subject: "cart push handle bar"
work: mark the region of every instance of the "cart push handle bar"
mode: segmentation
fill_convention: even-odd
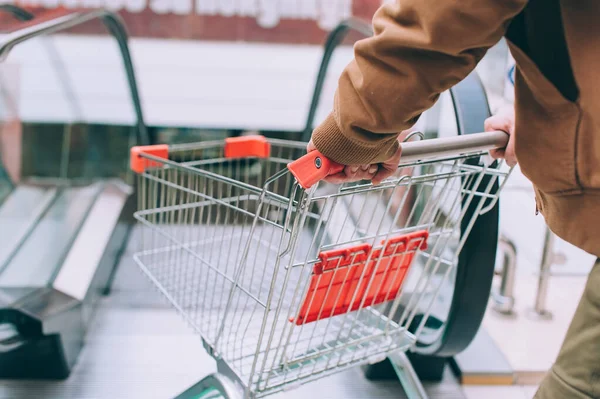
[[[501,131],[497,131],[444,138],[437,138],[414,142],[407,142],[401,143],[402,152],[401,164],[408,164],[420,161],[428,161],[485,152],[493,149],[504,148],[508,142],[508,135]],[[344,169],[344,165],[332,161],[318,151],[313,151],[288,164],[289,170],[303,188],[307,189],[329,176],[340,172]],[[271,149],[270,144],[265,137],[256,135],[225,139],[224,158],[246,158],[250,157],[263,158],[269,158]],[[168,159],[169,145],[151,145],[149,146],[136,146],[131,149],[130,166],[135,173],[143,173],[146,168],[162,165],[159,159]],[[142,153],[148,156],[143,158]]]
[[[479,133],[452,137],[438,138],[414,142],[406,142],[401,144],[402,151],[401,160],[401,165],[422,161],[480,153],[494,149],[505,148],[508,142],[508,134],[502,131]],[[288,168],[302,187],[307,189],[329,176],[341,172],[344,166],[329,159],[317,151],[313,151],[289,164]]]

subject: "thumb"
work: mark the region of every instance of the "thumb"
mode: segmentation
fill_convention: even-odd
[[[372,183],[375,185],[379,185],[382,181],[390,177],[394,174],[397,169],[397,167],[390,167],[389,165],[381,164],[377,172],[372,179]]]
[[[311,152],[316,150],[316,148],[312,140],[310,140],[307,146],[307,152]]]
[[[403,147],[399,146],[393,156],[385,162],[379,165],[379,170],[372,179],[373,184],[376,185],[380,184],[382,181],[394,175],[398,169],[398,166],[400,162],[402,152],[402,148]]]

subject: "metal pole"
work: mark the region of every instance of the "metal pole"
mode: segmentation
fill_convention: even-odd
[[[546,309],[546,301],[551,267],[553,263],[554,253],[554,235],[548,227],[546,226],[544,245],[540,267],[540,271],[538,281],[538,288],[535,302],[535,306],[529,313],[530,317],[537,319],[548,320],[552,319],[552,313]]]
[[[492,292],[492,298],[494,302],[493,308],[496,312],[507,315],[511,315],[514,314],[514,305],[515,301],[514,294],[514,287],[516,267],[516,259],[517,253],[515,244],[506,237],[501,237],[499,243],[503,252],[503,266],[501,274],[501,283],[498,292]]]

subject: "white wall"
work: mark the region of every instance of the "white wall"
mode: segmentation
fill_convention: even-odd
[[[180,41],[176,40],[132,39],[130,45],[137,73],[146,120],[149,125],[289,130],[300,130],[304,123],[322,51],[321,46],[312,46]],[[24,121],[71,121],[79,119],[87,122],[125,124],[133,123],[134,115],[116,43],[109,37],[87,36],[58,36],[34,40],[16,47],[7,59],[7,66],[19,69],[17,101],[19,114]],[[331,65],[330,76],[326,84],[318,118],[323,118],[332,105],[333,92],[340,72],[352,56],[352,48],[344,47],[337,50]],[[71,90],[65,88],[60,79],[61,74],[65,76]]]

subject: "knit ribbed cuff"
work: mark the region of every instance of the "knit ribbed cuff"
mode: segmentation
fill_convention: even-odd
[[[335,162],[346,165],[357,165],[379,163],[386,161],[394,155],[399,146],[396,135],[382,135],[370,141],[362,142],[350,138],[344,135],[340,129],[332,112],[324,122],[313,131],[312,138],[315,147],[324,155]]]

